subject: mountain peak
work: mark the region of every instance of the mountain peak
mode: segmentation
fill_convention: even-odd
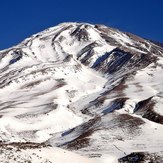
[[[62,157],[66,160],[67,155],[62,154],[67,151],[56,149],[56,146],[76,152],[91,159],[85,159],[68,152],[74,158],[83,159],[92,163],[96,162],[103,163],[107,161],[111,163],[111,158],[117,162],[118,160],[121,162],[132,157],[140,162],[144,158],[157,158],[161,159],[163,150],[162,135],[163,128],[162,93],[163,86],[162,84],[163,48],[158,44],[135,35],[102,25],[94,25],[86,23],[78,23],[66,22],[33,35],[14,47],[4,50],[0,52],[0,138],[1,148],[5,154],[0,156],[0,160],[9,160],[14,162],[11,156],[12,151],[17,159],[21,156],[22,160],[26,162],[26,157],[36,153],[40,156],[38,162],[45,162],[44,158],[50,161],[56,161],[55,157],[49,158],[46,151],[53,153],[53,151],[62,155],[57,163],[62,163]],[[10,145],[11,151],[7,150]]]

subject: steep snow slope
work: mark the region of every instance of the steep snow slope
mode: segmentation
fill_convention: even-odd
[[[45,160],[50,156],[46,156],[47,150],[63,156],[63,160],[69,159],[69,162],[73,158],[81,161],[82,157],[70,153],[72,158],[55,149],[58,147],[73,151],[79,154],[90,158],[90,161],[103,163],[108,162],[117,162],[118,158],[125,156],[133,152],[143,152],[144,159],[158,155],[162,157],[163,153],[163,126],[162,95],[163,85],[162,81],[163,57],[163,51],[162,47],[140,37],[101,25],[94,25],[83,23],[63,23],[32,36],[16,46],[0,52],[0,131],[1,149],[5,151],[8,155],[1,155],[0,159],[11,157],[10,153],[14,150],[20,149],[21,143],[29,143],[28,147],[23,147],[15,157],[18,158],[21,153],[27,153],[28,156],[30,152],[38,153],[41,149],[43,151],[38,154]],[[49,161],[62,162],[60,157],[51,157]],[[30,150],[32,143],[44,144],[44,146],[40,146]],[[133,155],[139,160],[143,158]],[[149,156],[144,153],[149,151]],[[42,159],[38,159],[37,162],[43,161]],[[118,161],[123,163],[123,158]],[[8,151],[9,147],[14,149]],[[26,159],[26,155],[22,156]]]

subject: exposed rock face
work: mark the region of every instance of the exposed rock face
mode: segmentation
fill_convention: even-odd
[[[85,156],[96,159],[100,162],[104,162],[106,157],[114,156],[117,160],[127,154],[131,154],[134,159],[138,157],[138,161],[146,160],[144,153],[131,153],[137,151],[155,153],[161,157],[163,154],[163,109],[163,85],[162,81],[163,63],[163,49],[161,44],[147,40],[129,33],[122,32],[117,29],[110,28],[103,25],[94,25],[83,23],[63,23],[32,36],[16,46],[0,52],[0,132],[1,148],[6,150],[6,147],[16,145],[29,147],[31,142],[32,147],[45,148],[49,146],[55,146],[73,151]],[[129,161],[130,155],[118,160],[121,162]]]
[[[131,154],[124,157],[120,159],[119,158],[119,163],[142,163],[146,162],[155,163],[161,163],[163,160],[158,156],[154,154],[152,154],[141,152],[134,152],[136,153],[131,153]]]

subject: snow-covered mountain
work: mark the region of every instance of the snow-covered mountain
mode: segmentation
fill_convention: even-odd
[[[22,42],[18,45],[6,50],[0,51],[0,148],[1,152],[0,157],[0,161],[18,162],[34,162],[77,163],[92,163],[131,162],[146,162],[144,161],[162,162],[163,150],[163,74],[163,47],[159,44],[139,37],[130,33],[122,32],[116,29],[110,28],[103,25],[94,25],[83,23],[63,23],[32,36]]]

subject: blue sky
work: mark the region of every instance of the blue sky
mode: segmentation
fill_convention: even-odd
[[[33,34],[41,31],[47,28],[58,24],[59,23],[72,21],[93,23],[100,24],[105,24],[105,25],[118,28],[123,31],[127,31],[138,35],[143,37],[158,41],[163,42],[163,0],[1,0],[0,3],[0,50],[4,49],[14,45]]]

